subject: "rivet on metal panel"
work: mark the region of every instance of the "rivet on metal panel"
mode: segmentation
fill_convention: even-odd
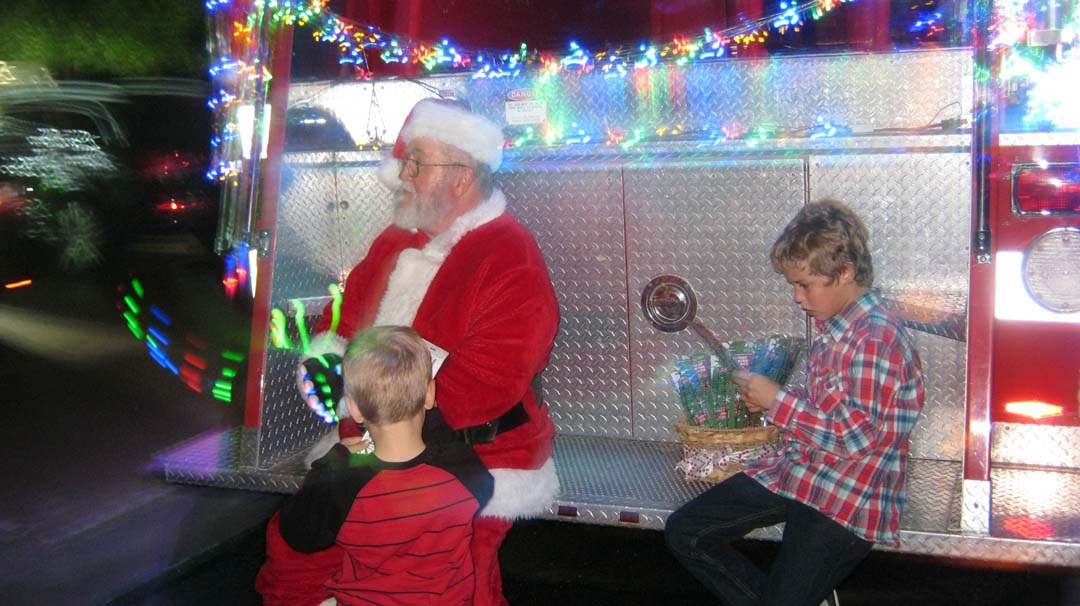
[[[264,259],[269,257],[269,252],[272,233],[270,229],[262,229],[257,232],[257,241],[258,257]]]
[[[557,512],[559,516],[568,517],[577,517],[578,513],[577,508],[572,506],[560,505],[558,508]]]
[[[347,211],[349,207],[349,203],[347,200],[343,200],[339,202],[339,207],[341,211]]]
[[[636,524],[640,523],[640,514],[636,512],[621,511],[619,514],[619,521],[623,523]]]

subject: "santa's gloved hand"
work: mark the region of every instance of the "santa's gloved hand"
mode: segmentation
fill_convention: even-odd
[[[327,423],[335,423],[348,416],[347,408],[342,403],[344,387],[341,372],[342,357],[332,353],[328,353],[305,360],[298,369],[298,379],[302,395],[307,405]]]

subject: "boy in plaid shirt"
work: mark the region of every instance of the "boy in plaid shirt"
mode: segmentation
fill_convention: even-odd
[[[897,546],[899,521],[904,501],[908,438],[925,400],[919,360],[912,340],[872,290],[873,272],[868,229],[856,214],[840,202],[822,201],[804,206],[771,248],[771,264],[794,288],[794,300],[815,321],[816,335],[809,349],[806,388],[781,387],[764,376],[743,372],[733,373],[736,385],[750,412],[764,411],[764,418],[781,429],[780,448],[681,507],[667,521],[665,535],[669,550],[707,587],[731,606],[755,605],[816,606],[870,553],[873,542]],[[766,573],[730,545],[753,529],[785,523],[779,552]]]

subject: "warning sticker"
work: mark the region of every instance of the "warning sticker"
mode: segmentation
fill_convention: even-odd
[[[546,121],[546,101],[542,100],[528,100],[526,101],[509,101],[505,103],[505,109],[506,121],[508,125],[519,125],[540,124]]]

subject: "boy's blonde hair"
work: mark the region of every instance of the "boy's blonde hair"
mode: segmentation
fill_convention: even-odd
[[[420,336],[412,328],[400,326],[382,326],[368,328],[354,336],[347,349],[342,364],[345,393],[352,398],[366,421],[373,424],[389,424],[408,419],[422,412],[431,376],[431,355]]]
[[[826,199],[805,205],[785,228],[774,244],[771,251],[771,262],[775,271],[782,273],[806,264],[812,274],[827,276],[835,282],[849,262],[854,268],[855,284],[868,288],[872,286],[874,277],[872,257],[869,247],[869,231],[859,216],[846,205],[836,200]]]

